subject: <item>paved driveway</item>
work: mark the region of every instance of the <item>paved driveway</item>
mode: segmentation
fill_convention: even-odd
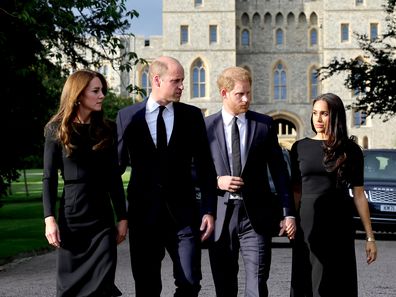
[[[55,275],[56,255],[54,251],[43,255],[22,259],[4,267],[0,268],[0,297],[6,297],[55,297]],[[384,240],[378,240],[380,255],[377,262],[368,267],[364,261],[364,240],[360,239],[356,240],[356,247],[359,276],[359,297],[375,297],[382,296],[387,297],[396,296],[396,285],[394,281],[396,273],[396,240]],[[291,249],[286,238],[274,238],[274,245],[270,278],[269,283],[270,297],[285,297],[289,296],[291,260]],[[125,242],[119,246],[119,255],[116,279],[116,284],[124,294],[122,296],[135,296],[133,292],[133,283],[129,261],[128,244]],[[203,277],[201,295],[203,297],[215,297],[207,251],[204,249],[202,260]],[[174,289],[170,259],[167,257],[163,263],[163,292],[162,296],[167,297],[173,296]],[[241,263],[240,287],[243,288],[243,267]]]

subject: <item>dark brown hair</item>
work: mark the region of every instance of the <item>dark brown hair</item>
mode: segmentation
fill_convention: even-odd
[[[346,114],[344,105],[340,97],[332,93],[325,93],[314,99],[312,105],[321,100],[327,103],[329,114],[329,121],[325,132],[328,138],[324,143],[324,155],[323,164],[328,172],[337,172],[338,182],[344,183],[347,178],[345,175],[345,163],[347,159],[347,146],[349,142],[354,140],[354,137],[349,138],[348,136],[346,120]],[[312,115],[311,116],[311,128],[316,133],[315,127],[314,127]]]

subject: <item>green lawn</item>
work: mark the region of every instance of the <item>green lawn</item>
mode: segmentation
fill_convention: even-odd
[[[0,265],[8,262],[17,257],[43,252],[51,249],[44,235],[45,229],[42,204],[41,200],[42,192],[42,169],[31,169],[26,171],[26,186],[23,172],[18,182],[14,182],[11,187],[11,194],[7,197],[1,198],[3,205],[0,209]],[[127,171],[123,176],[124,187],[126,188],[131,171]],[[59,180],[59,195],[61,192],[63,184],[61,177]]]
[[[26,171],[26,175],[24,175],[23,171],[20,171],[20,176],[18,180],[13,182],[11,185],[8,197],[2,198],[4,202],[14,202],[25,201],[31,199],[40,199],[42,192],[42,169],[30,169]],[[60,186],[63,186],[62,179],[60,179]]]
[[[44,224],[42,212],[42,204],[39,202],[27,202],[23,203],[7,203],[2,207],[0,209],[0,265],[10,261],[14,258],[19,256],[28,255],[48,250],[49,246],[44,235]]]
[[[21,173],[19,180],[12,183],[11,185],[10,192],[8,196],[0,199],[5,203],[10,202],[23,202],[25,201],[41,199],[42,193],[42,169],[29,169],[25,171],[27,172],[25,176],[21,170],[20,175]],[[122,177],[125,190],[130,176],[130,170],[128,169]],[[59,174],[59,196],[61,193],[63,185],[63,180]]]

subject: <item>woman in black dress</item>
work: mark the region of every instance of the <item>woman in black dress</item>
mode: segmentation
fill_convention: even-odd
[[[313,101],[313,109],[311,117],[311,126],[316,135],[312,138],[305,138],[293,144],[291,152],[292,177],[294,196],[298,213],[299,226],[293,248],[291,296],[295,297],[318,296],[340,296],[357,297],[357,277],[352,212],[354,204],[360,216],[367,236],[366,248],[367,264],[374,262],[377,254],[374,236],[372,230],[367,200],[364,193],[363,180],[363,154],[360,148],[347,134],[346,118],[345,109],[341,99],[336,95],[329,93],[320,96]],[[348,194],[352,193],[353,198]]]
[[[45,223],[45,234],[49,243],[58,249],[57,268],[57,296],[67,297],[88,296],[120,296],[121,293],[114,284],[117,256],[117,245],[125,239],[127,228],[125,195],[117,160],[117,145],[115,124],[103,119],[102,105],[107,89],[106,79],[99,73],[88,70],[81,70],[74,73],[67,79],[62,92],[59,110],[45,126],[45,139],[43,185],[43,199]],[[57,216],[56,209],[59,170],[64,182],[64,186]],[[114,217],[114,211],[118,221],[117,226]]]

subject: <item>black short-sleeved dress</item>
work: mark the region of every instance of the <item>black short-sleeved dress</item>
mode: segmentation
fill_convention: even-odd
[[[117,255],[116,232],[113,207],[118,220],[126,218],[125,198],[120,173],[117,167],[117,161],[116,140],[113,141],[113,145],[106,149],[98,151],[92,151],[91,128],[89,124],[73,124],[75,131],[72,135],[71,142],[75,145],[76,149],[70,157],[66,156],[65,151],[55,137],[56,125],[54,124],[47,131],[44,154],[43,194],[44,216],[54,216],[57,192],[58,176],[59,169],[64,180],[64,187],[59,209],[58,222],[61,239],[61,247],[58,251],[57,266],[57,296],[67,297],[88,296],[118,296],[122,295],[114,284]]]
[[[323,141],[306,138],[294,143],[291,151],[292,179],[293,183],[300,183],[302,188],[301,205],[298,211],[299,228],[294,242],[293,253],[291,296],[322,296],[340,296],[357,297],[357,277],[352,216],[353,199],[348,195],[348,187],[363,186],[363,155],[360,146],[349,140],[346,149],[347,159],[346,174],[348,181],[341,187],[336,187],[336,173],[330,173],[325,170],[323,163],[324,152],[323,147]]]

